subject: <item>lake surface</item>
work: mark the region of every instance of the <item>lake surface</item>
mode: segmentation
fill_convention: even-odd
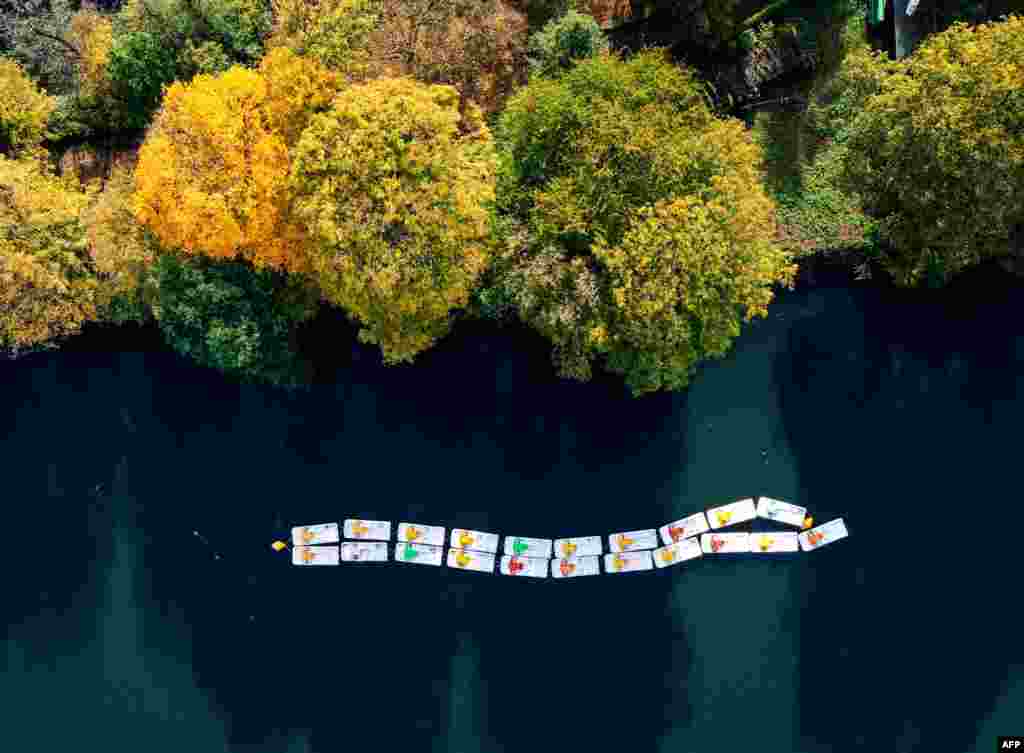
[[[556,380],[541,339],[515,328],[463,327],[413,367],[388,369],[344,327],[323,327],[330,369],[304,394],[233,384],[166,351],[148,334],[93,332],[64,350],[0,365],[6,512],[5,665],[0,685],[6,751],[278,752],[398,750],[467,753],[579,750],[651,753],[758,750],[767,753],[991,751],[997,734],[1024,734],[1024,651],[1021,588],[1024,510],[1020,493],[1024,334],[1019,315],[1024,285],[984,271],[941,293],[907,293],[828,280],[781,295],[767,319],[748,325],[730,357],[704,368],[687,393],[631,400],[613,377],[584,385]],[[703,559],[658,572],[539,582],[399,564],[296,569],[268,547],[292,525],[359,516],[550,538],[650,528],[750,494],[774,496],[808,506],[819,523],[843,515],[852,537],[818,552],[781,560]]]

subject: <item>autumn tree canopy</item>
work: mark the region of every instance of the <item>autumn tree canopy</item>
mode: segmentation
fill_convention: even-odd
[[[227,260],[240,255],[256,265],[295,270],[305,270],[306,231],[292,216],[287,185],[291,162],[290,151],[313,113],[327,108],[339,85],[338,75],[282,46],[265,57],[256,71],[235,66],[220,76],[200,75],[187,84],[178,82],[169,87],[152,130],[140,152],[135,174],[136,190],[132,209],[137,220],[149,228],[165,247]]]
[[[55,100],[40,89],[27,75],[19,64],[8,58],[0,57],[0,153],[35,147],[39,144],[44,135],[48,119],[56,106]]]
[[[311,262],[326,298],[345,309],[362,324],[361,340],[380,345],[386,362],[408,361],[448,331],[450,310],[465,305],[490,256],[488,205],[493,199],[494,157],[491,136],[476,105],[468,105],[465,117],[459,111],[459,92],[447,85],[427,86],[406,78],[383,78],[344,89],[333,102],[330,110],[314,117],[297,145],[291,177],[297,212],[315,238]]]
[[[14,160],[0,156],[0,348],[13,352],[51,346],[57,339],[78,332],[85,321],[95,319],[97,282],[88,262],[86,236],[80,216],[91,200],[91,194],[70,181],[56,176],[48,168],[44,154],[39,153]]]
[[[959,24],[926,40],[911,57],[889,62],[881,52],[867,58],[859,68],[863,85],[874,91],[850,127],[842,178],[847,189],[861,196],[866,212],[880,221],[886,264],[901,283],[944,282],[968,265],[1007,253],[1014,228],[1024,225],[1024,19],[1013,15],[1008,20],[974,27]]]
[[[524,319],[552,340],[561,374],[586,380],[596,359],[603,357],[609,369],[623,373],[634,394],[683,387],[700,359],[723,355],[745,319],[764,314],[774,283],[789,283],[793,272],[788,256],[771,242],[775,233],[774,206],[761,184],[761,151],[739,121],[715,119],[709,110],[702,87],[687,69],[673,66],[662,53],[650,51],[625,62],[613,55],[586,60],[556,79],[536,79],[513,97],[499,122],[498,206],[522,228],[513,234],[499,262],[499,284]]]
[[[424,83],[439,83],[453,85],[465,100],[478,104],[488,117],[497,112],[514,89],[526,81],[527,73],[526,51],[528,28],[525,16],[502,0],[377,0],[380,4],[380,21],[367,42],[373,75],[410,76]]]

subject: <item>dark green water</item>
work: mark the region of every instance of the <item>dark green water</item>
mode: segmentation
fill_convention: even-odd
[[[337,374],[305,395],[232,384],[163,351],[146,336],[86,334],[64,352],[0,365],[6,506],[5,669],[0,684],[5,751],[429,751],[456,753],[575,750],[650,753],[759,750],[765,753],[991,751],[997,734],[1024,734],[1020,469],[1024,354],[1020,284],[982,272],[939,295],[823,285],[784,294],[765,320],[749,326],[730,357],[705,369],[687,393],[632,401],[611,378],[584,385],[554,380],[543,343],[525,333],[461,330],[414,367],[386,370],[342,328],[323,328]],[[360,517],[426,522],[531,536],[589,535],[652,527],[715,504],[760,493],[807,505],[820,522],[842,514],[852,538],[810,555],[784,560],[705,559],[652,574],[540,582],[401,565],[295,569],[267,546],[293,524]]]

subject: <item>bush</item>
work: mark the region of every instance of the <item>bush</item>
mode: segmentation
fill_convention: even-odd
[[[547,23],[542,30],[537,32],[530,37],[528,56],[531,74],[551,76],[566,70],[580,60],[596,56],[609,50],[608,41],[597,22],[590,16],[571,10],[562,16]]]

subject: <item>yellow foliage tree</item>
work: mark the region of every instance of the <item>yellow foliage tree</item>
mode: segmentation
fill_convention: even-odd
[[[851,126],[841,177],[843,186],[861,197],[866,212],[880,221],[885,263],[900,283],[912,285],[927,279],[939,283],[980,260],[1007,254],[1014,228],[1024,225],[1024,19],[1013,15],[1005,21],[969,27],[961,23],[927,39],[912,55],[899,61],[889,61],[881,54],[865,54],[856,59],[855,77],[868,99]]]
[[[120,304],[122,311],[131,312],[134,318],[141,318],[144,314],[150,270],[156,259],[157,247],[145,230],[136,220],[131,211],[131,201],[135,188],[132,170],[126,166],[117,166],[111,173],[96,201],[83,212],[82,218],[87,230],[89,250],[99,281],[97,305],[101,312],[109,312],[112,306]]]
[[[113,27],[110,19],[91,9],[81,9],[72,16],[66,35],[67,41],[79,52],[78,63],[80,93],[86,97],[97,97],[109,92],[109,81],[106,76],[106,67],[108,62],[113,39]]]
[[[306,269],[305,249],[309,239],[303,227],[292,215],[287,185],[291,161],[289,149],[314,113],[326,107],[340,85],[339,76],[309,59],[299,57],[286,48],[277,48],[265,57],[256,72],[236,66],[219,76],[199,75],[188,84],[177,82],[169,87],[151,133],[141,149],[135,172],[136,189],[132,206],[135,218],[150,229],[164,246],[223,259],[242,256],[257,265],[299,271]]]
[[[364,325],[359,338],[381,346],[386,363],[409,361],[448,331],[450,310],[466,305],[471,291],[489,261],[490,246],[488,203],[492,201],[495,160],[491,136],[476,105],[468,106],[465,118],[459,113],[459,94],[452,86],[427,86],[405,78],[385,78],[350,87],[337,96],[330,111],[315,117],[297,145],[292,176],[297,213],[306,220],[317,241],[312,263],[326,298],[343,308]]]
[[[96,282],[86,259],[86,239],[80,215],[92,200],[93,188],[83,191],[73,180],[56,177],[47,169],[45,153],[38,152],[16,160],[0,157],[0,346],[15,353],[28,349],[51,346],[56,339],[77,332],[84,322],[96,318]]]
[[[0,57],[0,152],[13,152],[26,147],[36,147],[42,139],[50,115],[56,107],[56,100],[40,90],[26,74],[19,64],[8,58]]]

